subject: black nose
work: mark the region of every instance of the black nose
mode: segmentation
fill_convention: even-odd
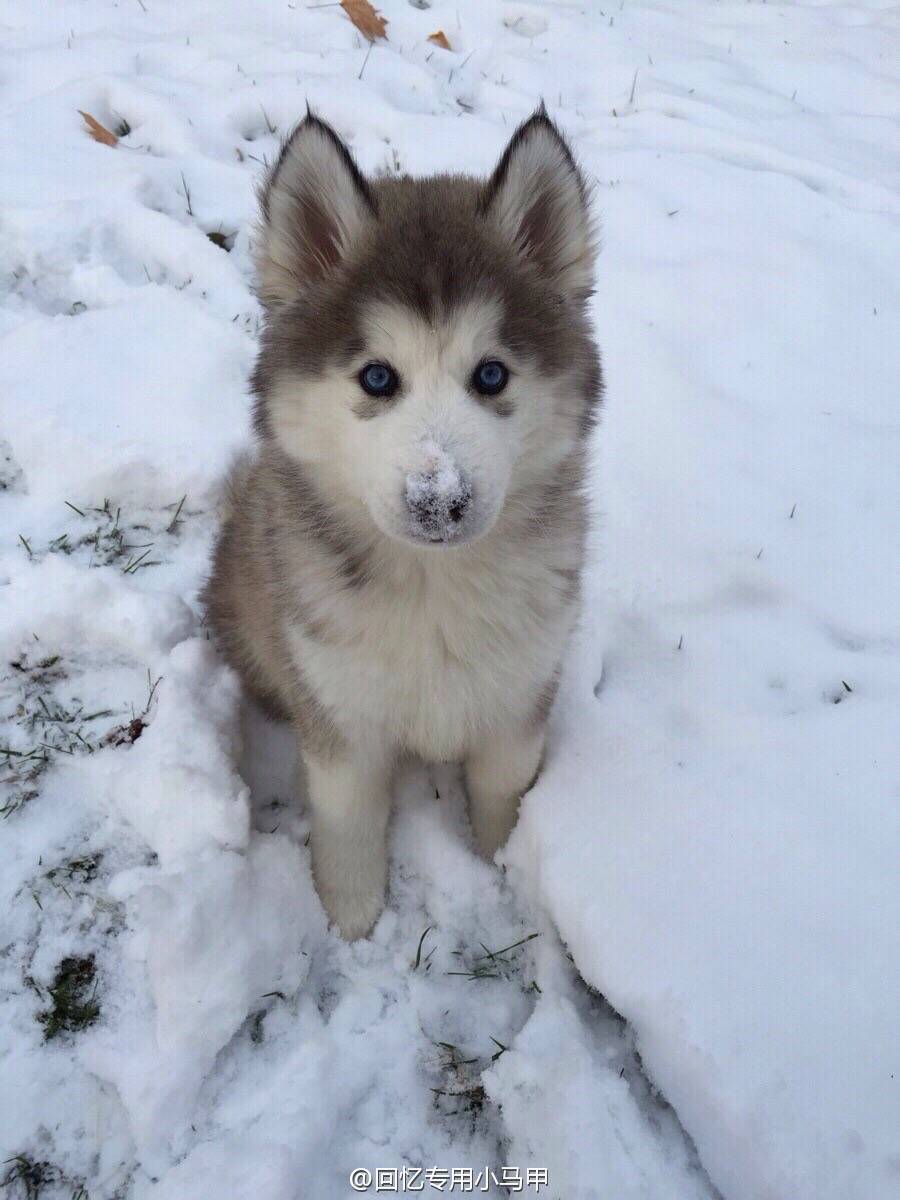
[[[458,499],[451,503],[448,509],[448,514],[452,522],[460,522],[468,506],[469,500],[469,495],[461,495]]]
[[[472,499],[471,488],[467,482],[461,479],[452,487],[441,486],[435,477],[421,476],[407,484],[406,501],[410,513],[416,525],[428,536],[434,539],[450,538],[457,531],[466,514]]]

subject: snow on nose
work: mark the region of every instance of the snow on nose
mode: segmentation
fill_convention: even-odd
[[[423,468],[406,475],[405,497],[408,509],[417,526],[432,540],[449,540],[459,531],[471,498],[471,487],[451,457],[434,443],[426,443]]]

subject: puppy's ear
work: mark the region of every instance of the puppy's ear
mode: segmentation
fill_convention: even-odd
[[[587,186],[562,135],[547,114],[543,105],[517,129],[482,193],[482,211],[486,218],[494,220],[518,252],[535,266],[560,292],[581,302],[589,296],[592,289],[595,248]]]
[[[254,252],[260,299],[270,308],[294,299],[305,289],[339,267],[350,246],[377,213],[375,201],[368,184],[343,141],[329,125],[309,112],[291,135],[265,181],[261,194],[261,224]]]

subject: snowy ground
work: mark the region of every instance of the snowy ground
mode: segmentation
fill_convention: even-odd
[[[0,1195],[108,1200],[324,1200],[349,1195],[353,1167],[546,1168],[546,1195],[573,1200],[875,1200],[900,1193],[898,657],[898,239],[896,230],[899,28],[889,3],[502,3],[491,0],[382,1],[390,38],[369,52],[339,7],[229,0],[0,0],[0,806]],[[394,826],[390,904],[370,940],[348,948],[329,933],[311,884],[303,807],[291,802],[288,739],[248,711],[208,642],[196,611],[224,464],[248,436],[245,385],[259,319],[248,270],[255,178],[308,99],[342,131],[367,170],[486,169],[542,95],[594,176],[605,235],[595,312],[609,380],[605,420],[595,449],[598,529],[585,616],[556,712],[549,760],[498,871],[473,857],[455,772],[409,769]],[[124,136],[114,149],[89,140],[77,109]],[[443,28],[451,52],[425,41]]]

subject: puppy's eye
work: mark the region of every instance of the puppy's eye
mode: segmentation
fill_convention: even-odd
[[[367,394],[377,397],[391,397],[397,389],[399,382],[396,372],[390,367],[383,363],[373,362],[366,365],[360,372],[358,377],[360,385]]]
[[[509,379],[509,371],[503,363],[497,360],[486,360],[477,366],[472,377],[472,385],[481,395],[496,395],[506,387]]]

